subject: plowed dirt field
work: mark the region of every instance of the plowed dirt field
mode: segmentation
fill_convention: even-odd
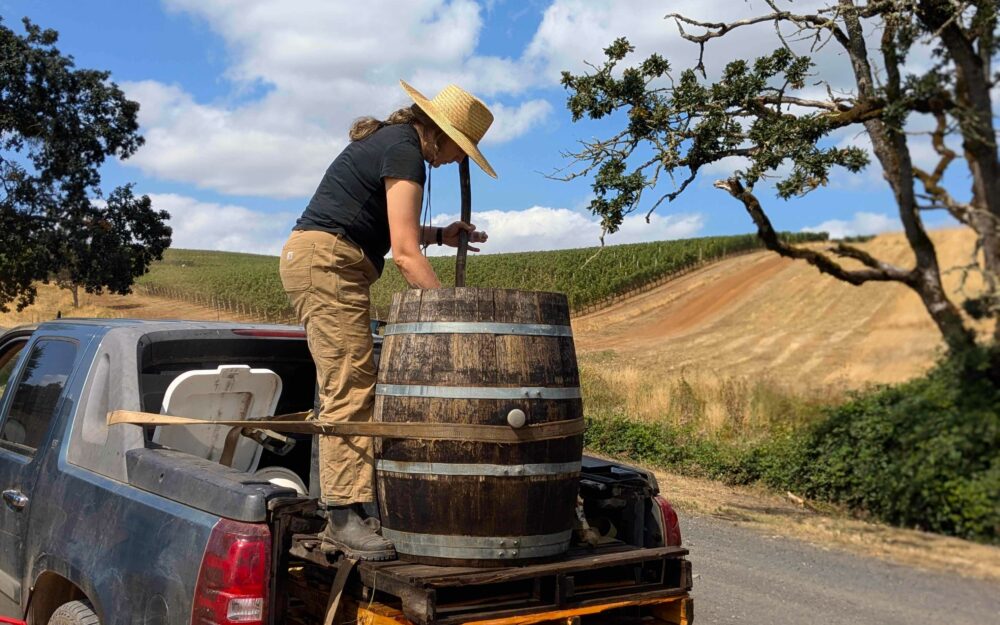
[[[822,274],[803,261],[784,259],[771,252],[761,252],[721,261],[636,297],[574,320],[573,326],[578,350],[585,356],[600,354],[645,371],[656,370],[666,375],[688,373],[735,377],[766,377],[792,389],[807,386],[857,388],[870,383],[900,382],[924,371],[940,353],[943,343],[917,295],[900,284],[870,283],[856,287]],[[962,272],[957,268],[970,262],[974,241],[967,229],[932,232],[948,288],[957,296]],[[860,245],[878,258],[902,266],[912,265],[912,256],[902,234],[886,234]],[[965,291],[976,292],[975,276],[969,276]]]

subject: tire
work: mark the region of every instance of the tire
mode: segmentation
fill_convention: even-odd
[[[90,602],[77,600],[65,603],[54,612],[48,621],[48,625],[100,625],[100,620],[92,608]]]

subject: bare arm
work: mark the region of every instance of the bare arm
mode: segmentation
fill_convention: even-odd
[[[391,249],[394,262],[410,286],[417,288],[440,288],[441,284],[427,259],[421,254],[420,245],[423,233],[419,222],[422,188],[418,183],[409,180],[386,178],[384,182],[386,190]]]

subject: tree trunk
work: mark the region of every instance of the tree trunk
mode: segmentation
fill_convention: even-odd
[[[950,351],[957,354],[976,347],[975,334],[967,327],[958,309],[948,297],[943,286],[936,251],[921,220],[914,187],[916,180],[906,135],[901,128],[897,128],[878,119],[864,121],[876,156],[892,189],[907,240],[915,254],[916,266],[908,283],[919,295],[929,314],[939,329]],[[844,20],[849,40],[849,53],[854,71],[860,101],[864,101],[872,96],[873,81],[866,43],[857,13],[847,10]],[[901,98],[900,60],[896,51],[892,23],[886,22],[881,48],[886,76],[885,93],[890,103]],[[841,4],[853,6],[851,0],[841,0]]]
[[[78,293],[79,289],[79,285],[73,284],[71,287],[71,291],[73,298],[73,305],[74,309],[79,308],[79,295]]]
[[[983,275],[994,323],[994,340],[1000,343],[1000,267],[1000,159],[998,155],[990,89],[992,77],[990,43],[997,24],[996,8],[985,2],[978,3],[977,14],[983,21],[977,49],[974,41],[955,18],[955,5],[947,0],[921,0],[918,4],[917,17],[931,32],[939,32],[942,41],[954,63],[956,81],[955,100],[960,109],[955,116],[962,134],[964,156],[972,176],[971,225],[978,235],[983,255]]]

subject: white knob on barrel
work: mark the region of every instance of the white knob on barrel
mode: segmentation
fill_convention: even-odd
[[[507,414],[507,421],[510,426],[515,429],[523,427],[526,423],[526,416],[523,410],[514,408]]]

